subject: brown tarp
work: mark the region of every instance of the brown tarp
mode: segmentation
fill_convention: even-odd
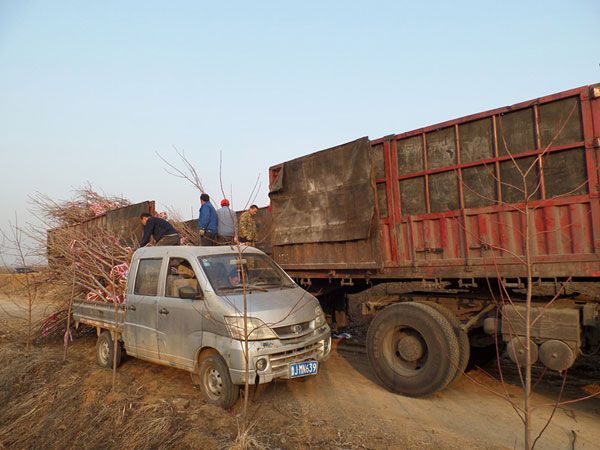
[[[335,242],[368,238],[374,211],[374,194],[371,181],[370,143],[367,137],[284,163],[277,177],[270,186],[270,194],[273,218],[272,233],[272,245],[321,242]]]

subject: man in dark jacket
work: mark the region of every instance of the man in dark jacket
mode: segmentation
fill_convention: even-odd
[[[144,228],[143,236],[140,242],[140,248],[145,246],[149,243],[151,235],[154,239],[157,246],[179,245],[180,241],[180,238],[175,228],[167,221],[158,217],[154,217],[148,213],[142,213],[140,219]]]
[[[198,225],[200,238],[200,245],[205,246],[211,246],[215,244],[218,228],[218,219],[216,210],[210,202],[210,198],[208,194],[204,193],[200,196],[201,206],[199,213]]]

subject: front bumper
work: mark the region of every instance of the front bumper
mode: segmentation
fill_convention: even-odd
[[[293,339],[287,340],[249,341],[249,384],[267,383],[275,379],[282,379],[289,378],[289,364],[311,360],[320,362],[327,359],[331,350],[331,335],[329,326],[325,325],[308,335]],[[228,353],[229,358],[230,375],[233,383],[240,385],[245,383],[244,351],[243,353],[244,342],[231,340],[233,344]],[[262,358],[266,360],[266,366],[263,370],[257,371],[256,366],[257,361]]]

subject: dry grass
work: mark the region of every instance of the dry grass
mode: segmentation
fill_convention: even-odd
[[[13,272],[4,272],[0,274],[0,292],[8,295],[13,294],[22,294],[22,291],[26,284],[26,277],[30,277],[31,282],[43,282],[45,274],[42,272],[38,272],[30,274],[17,274]]]
[[[237,435],[232,443],[226,447],[229,450],[268,450],[271,448],[263,443],[261,443],[257,435],[256,430],[257,421],[254,421],[244,426],[244,421],[237,419]]]
[[[0,360],[7,363],[0,367],[0,433],[0,448],[81,448],[98,449],[111,448],[128,449],[151,448],[218,448],[222,446],[218,435],[227,436],[223,431],[223,426],[233,426],[233,419],[225,413],[197,402],[186,414],[178,414],[173,408],[169,399],[152,399],[148,401],[127,386],[116,392],[111,392],[110,377],[92,376],[87,380],[74,368],[77,363],[69,362],[62,364],[60,350],[43,348],[35,348],[27,355],[24,348],[15,344],[0,346]],[[198,422],[206,425],[198,427]],[[210,422],[215,426],[207,427]]]
[[[198,392],[191,387],[185,391],[154,387],[170,383],[143,364],[128,363],[128,370],[119,370],[117,389],[112,391],[110,372],[95,366],[94,355],[89,353],[94,337],[77,340],[67,362],[62,363],[61,345],[47,345],[43,347],[34,347],[27,353],[24,346],[7,340],[0,340],[0,360],[6,362],[0,368],[0,449],[50,448],[55,449],[79,448],[86,449],[143,449],[147,448],[261,450],[275,449],[270,443],[270,436],[262,428],[269,425],[256,420],[245,430],[240,419],[230,412],[202,403]],[[182,398],[190,400],[189,406],[183,411],[174,407],[174,400]]]

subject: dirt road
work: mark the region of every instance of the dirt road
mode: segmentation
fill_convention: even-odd
[[[0,340],[0,358],[3,362],[0,373],[0,448],[69,448],[75,445],[82,448],[226,448],[233,440],[237,432],[236,411],[228,412],[203,404],[187,373],[130,358],[118,369],[116,390],[111,392],[111,372],[95,366],[94,354],[95,336],[89,335],[76,340],[70,349],[67,363],[63,365],[61,342],[35,348],[28,357],[9,337]],[[367,448],[371,449],[438,448],[518,448],[522,435],[520,423],[509,405],[472,381],[463,379],[447,390],[428,399],[410,399],[391,394],[376,382],[363,354],[336,351],[322,367],[318,377],[304,381],[283,381],[260,387],[252,396],[253,432],[258,441],[269,448]],[[564,406],[558,410],[552,423],[538,444],[543,449],[592,449],[600,446],[600,400],[594,399],[581,404]],[[536,397],[539,402],[550,402],[558,390],[554,377],[543,385],[544,394]],[[480,369],[469,375],[487,388],[498,389],[501,384],[486,378]],[[567,395],[581,394],[580,386],[591,380],[579,380]],[[538,426],[550,411],[549,407],[538,413]]]

